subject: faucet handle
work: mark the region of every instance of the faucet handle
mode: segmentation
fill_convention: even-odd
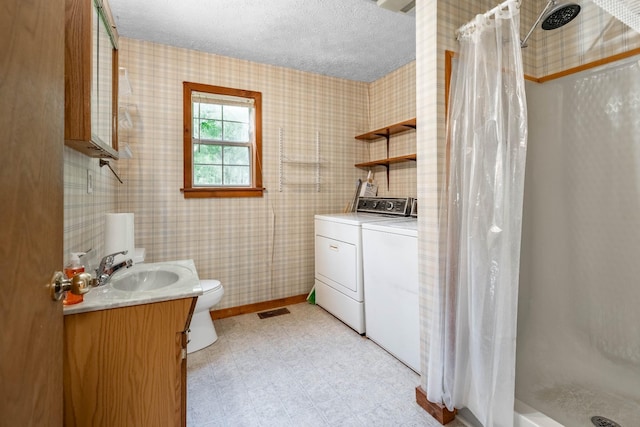
[[[110,257],[112,258],[116,256],[117,255],[126,255],[128,252],[128,250],[122,250],[124,251],[115,252],[104,257],[106,258]]]
[[[113,264],[115,256],[120,255],[126,255],[128,252],[128,250],[123,250],[125,251],[121,251],[110,254],[103,257],[100,263],[97,273],[100,274],[106,269],[111,267]]]

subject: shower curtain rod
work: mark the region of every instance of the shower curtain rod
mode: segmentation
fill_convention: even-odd
[[[482,15],[486,18],[490,18],[511,3],[515,3],[519,9],[522,0],[506,0],[497,6],[486,12]],[[469,30],[475,26],[475,19],[465,24],[459,28],[456,32],[456,38],[459,38],[462,33]]]

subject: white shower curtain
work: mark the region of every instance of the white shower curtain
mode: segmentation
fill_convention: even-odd
[[[450,162],[447,179],[448,189],[441,211],[441,244],[445,244],[446,262],[441,264],[440,282],[435,289],[432,309],[434,314],[430,336],[427,384],[427,395],[430,401],[442,401],[449,409],[467,407],[485,427],[513,425],[517,301],[524,178],[527,135],[527,116],[522,61],[519,36],[519,6],[517,1],[509,1],[490,19],[481,14],[459,34],[460,49],[457,68],[452,78],[448,123]]]

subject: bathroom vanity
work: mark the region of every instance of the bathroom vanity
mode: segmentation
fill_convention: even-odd
[[[121,282],[127,275],[133,277],[159,271],[169,271],[179,265],[192,270],[193,274],[182,276],[175,282],[156,289],[123,290],[109,283],[86,294],[85,302],[65,308],[64,331],[64,426],[186,426],[186,381],[187,333],[198,295],[202,293],[193,261],[180,261],[175,263],[166,263],[137,265],[113,276],[113,284]]]

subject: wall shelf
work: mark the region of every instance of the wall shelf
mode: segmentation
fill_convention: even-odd
[[[285,143],[284,130],[281,126],[279,130],[279,192],[283,192],[284,187],[288,186],[300,189],[308,187],[313,189],[317,192],[321,192],[321,171],[320,167],[324,163],[320,156],[320,135],[317,130],[315,134],[315,158],[300,158],[288,157],[285,153]]]
[[[368,168],[378,166],[387,166],[391,164],[403,162],[408,161],[416,161],[418,155],[414,154],[407,155],[396,157],[366,162],[356,164],[355,166],[359,168]]]
[[[314,165],[321,164],[324,162],[321,160],[305,160],[299,159],[282,157],[282,163],[294,164],[305,165]]]
[[[389,158],[389,137],[395,135],[416,129],[416,118],[412,118],[383,128],[372,131],[356,136],[355,138],[362,141],[371,142],[382,138],[386,139],[386,148],[387,158],[383,159],[355,164],[355,167],[368,169],[377,166],[383,166],[386,168],[387,182],[387,188],[389,188],[389,165],[392,164],[410,161],[417,161],[417,156],[415,153],[397,157]]]
[[[379,129],[362,134],[355,137],[355,139],[367,141],[373,141],[382,138],[389,138],[389,136],[394,135],[408,131],[416,129],[416,117],[408,120],[398,123]]]

